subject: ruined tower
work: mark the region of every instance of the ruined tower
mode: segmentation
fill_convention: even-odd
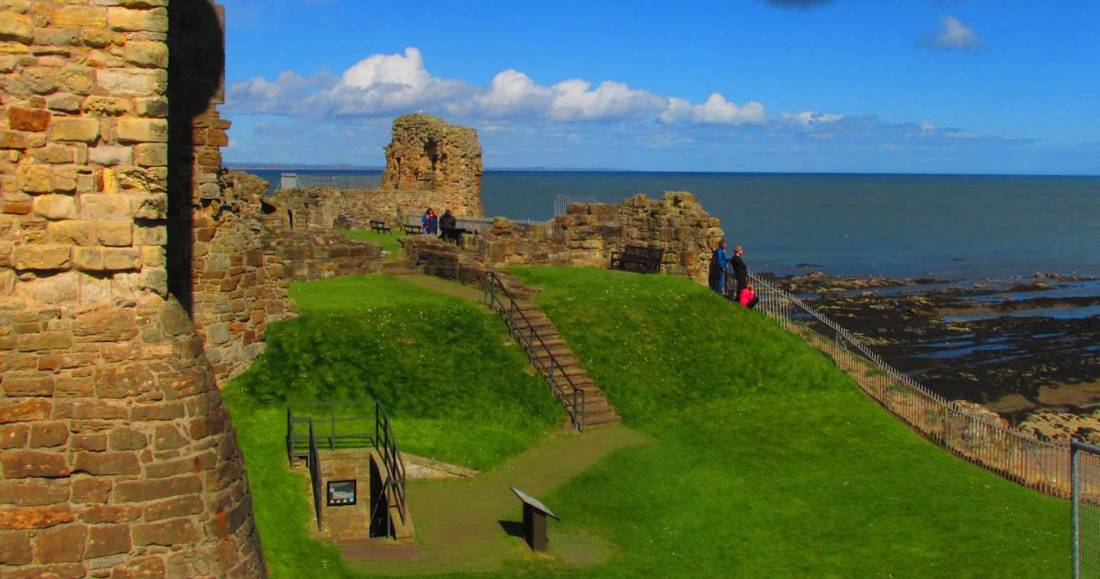
[[[397,117],[393,122],[392,141],[385,149],[386,165],[382,178],[382,189],[408,191],[430,191],[440,193],[431,197],[442,214],[442,209],[449,208],[458,216],[482,216],[484,212],[480,196],[483,169],[481,149],[475,129],[450,124],[434,116],[420,113]]]
[[[0,570],[4,577],[71,576],[190,576],[251,577],[265,574],[241,456],[200,339],[186,310],[168,288],[187,302],[192,244],[189,209],[194,191],[217,195],[211,184],[217,146],[224,143],[224,125],[210,110],[221,81],[222,38],[216,8],[204,0],[170,3],[166,0],[16,0],[0,3],[0,285]],[[201,48],[201,59],[187,52]]]

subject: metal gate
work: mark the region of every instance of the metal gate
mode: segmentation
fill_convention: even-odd
[[[1097,493],[1100,483],[1100,447],[1073,440],[1071,444],[1072,498],[1072,528],[1073,578],[1100,578],[1100,497]]]

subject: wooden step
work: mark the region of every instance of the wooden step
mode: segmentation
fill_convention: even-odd
[[[608,411],[610,412],[594,414],[586,414],[583,418],[585,427],[600,426],[598,425],[620,422],[622,418],[612,410]]]

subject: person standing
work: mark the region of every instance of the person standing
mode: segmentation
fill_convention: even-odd
[[[747,266],[742,258],[744,251],[743,246],[738,246],[734,248],[734,254],[730,261],[730,265],[733,271],[734,276],[736,280],[736,287],[732,296],[739,300],[742,290],[748,286],[748,271]]]
[[[446,209],[442,217],[439,218],[438,225],[441,232],[441,237],[445,240],[451,240],[457,243],[461,241],[456,232],[457,222],[450,209]]]
[[[708,279],[711,289],[720,295],[724,295],[725,277],[725,271],[729,261],[725,249],[728,243],[723,238],[713,252],[709,268],[709,274]]]
[[[439,227],[439,218],[437,214],[434,210],[429,209],[429,218],[427,234],[434,235],[438,233]]]

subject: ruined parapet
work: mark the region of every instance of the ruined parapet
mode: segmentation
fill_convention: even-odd
[[[484,211],[480,196],[483,169],[481,149],[475,129],[453,125],[430,115],[420,113],[397,117],[393,122],[392,141],[385,149],[386,165],[382,178],[381,189],[388,190],[423,192],[421,205],[436,207],[440,214],[449,207],[457,216],[482,216]],[[424,210],[422,206],[414,215]]]
[[[265,574],[240,452],[201,343],[184,308],[168,293],[169,193],[169,124],[191,119],[169,118],[168,88],[180,80],[168,74],[170,36],[206,33],[220,39],[215,8],[204,2],[172,3],[171,18],[167,0],[132,2],[39,0],[0,3],[0,75],[5,91],[0,108],[0,396],[0,574],[5,577],[162,576],[255,577]],[[196,20],[177,20],[176,5],[186,6]],[[193,83],[188,89],[208,102],[212,96]],[[214,30],[195,22],[215,22]]]
[[[296,306],[288,297],[289,278],[280,259],[268,255],[263,249],[280,236],[263,222],[261,200],[268,184],[258,177],[244,173],[227,172],[218,179],[219,195],[195,207],[191,217],[193,242],[191,279],[192,287],[192,317],[195,327],[203,341],[206,354],[219,384],[241,372],[264,350],[267,323],[296,316]]]
[[[710,254],[724,234],[718,219],[709,215],[689,192],[666,192],[661,199],[652,199],[640,194],[626,199],[619,204],[595,203],[569,205],[567,214],[540,225],[515,224],[503,219],[495,221],[488,230],[467,238],[464,252],[493,267],[529,264],[544,264],[607,267],[612,253],[632,244],[664,249],[664,272],[690,276],[701,283],[706,283]]]

